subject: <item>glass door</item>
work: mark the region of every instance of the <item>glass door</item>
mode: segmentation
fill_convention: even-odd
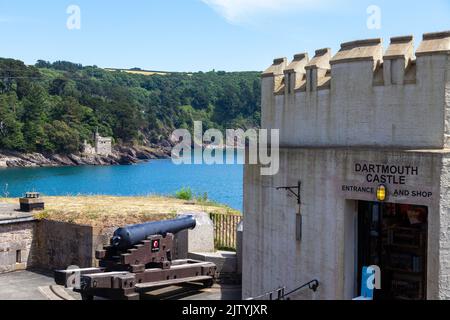
[[[377,265],[381,271],[381,290],[375,290],[374,299],[397,299],[420,300],[426,298],[426,269],[427,247],[427,208],[422,206],[372,202],[360,202],[358,204],[358,287],[361,288],[361,272],[363,266]]]

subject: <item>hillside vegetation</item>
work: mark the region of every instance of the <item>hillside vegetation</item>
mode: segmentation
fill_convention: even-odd
[[[219,129],[256,127],[260,118],[260,81],[258,72],[244,72],[170,73],[163,75],[147,75],[116,71],[109,71],[93,66],[87,66],[61,61],[51,63],[39,60],[35,66],[26,66],[22,61],[0,58],[0,149],[24,152],[38,152],[46,154],[66,154],[79,152],[84,139],[92,142],[92,133],[98,128],[101,135],[113,137],[117,144],[166,145],[171,132],[177,128],[191,129],[195,120],[203,121],[204,130],[214,127]]]

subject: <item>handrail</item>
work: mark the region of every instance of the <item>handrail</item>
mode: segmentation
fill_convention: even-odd
[[[319,286],[319,281],[316,279],[313,280],[289,292],[282,297],[282,298],[286,298],[286,297],[295,293],[308,286],[308,288],[314,292],[316,292]],[[290,298],[286,299],[289,300],[289,299]]]
[[[284,295],[285,287],[283,287],[263,294],[255,297],[249,298],[246,300],[264,300],[262,299],[268,297],[268,300],[273,300],[273,294],[276,293],[277,295],[277,299],[274,300],[282,300],[282,298]]]
[[[246,300],[262,300],[262,298],[269,298],[269,300],[274,300],[273,297],[275,293],[277,297],[275,300],[290,300],[289,298],[285,298],[307,287],[311,290],[315,292],[316,292],[319,286],[319,282],[316,278],[287,293],[285,293],[286,287],[284,287],[268,292],[256,297],[253,297]]]

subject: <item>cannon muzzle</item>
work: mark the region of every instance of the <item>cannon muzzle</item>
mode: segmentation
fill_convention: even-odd
[[[151,222],[123,227],[116,230],[111,240],[111,245],[120,249],[125,249],[130,248],[144,240],[151,235],[165,235],[168,233],[174,234],[186,229],[193,229],[196,225],[196,219],[192,216],[188,216],[176,219]]]

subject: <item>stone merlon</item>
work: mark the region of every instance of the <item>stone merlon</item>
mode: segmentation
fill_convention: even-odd
[[[273,92],[277,94],[292,93],[296,91],[303,91],[329,88],[329,79],[324,78],[331,73],[332,66],[345,63],[364,62],[372,62],[373,80],[373,85],[383,85],[415,83],[415,72],[406,73],[416,67],[416,58],[433,55],[450,53],[450,31],[424,34],[423,40],[415,53],[413,36],[407,36],[393,37],[387,50],[383,55],[383,42],[380,38],[360,40],[343,43],[340,50],[333,57],[329,48],[317,50],[314,57],[309,62],[308,53],[301,53],[296,55],[290,64],[286,58],[275,59],[272,65],[262,74],[263,78],[271,77],[276,79]],[[381,72],[377,82],[377,72],[384,66],[384,76]],[[323,71],[317,71],[308,75],[307,69],[317,69]],[[288,81],[294,90],[290,90],[288,86],[284,87]],[[313,84],[307,84],[310,78]],[[294,79],[291,82],[286,78]]]
[[[361,40],[344,43],[341,46],[341,50],[331,59],[330,64],[334,65],[335,64],[348,62],[359,61],[378,61],[382,59],[382,39],[368,39],[366,40]]]
[[[415,56],[420,56],[436,54],[450,54],[450,30],[445,32],[429,33],[423,35],[423,40],[418,49]]]

